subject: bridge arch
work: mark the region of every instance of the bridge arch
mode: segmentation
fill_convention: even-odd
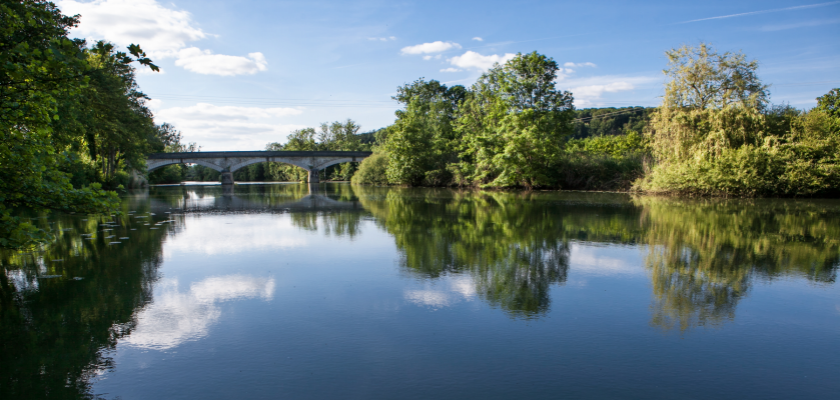
[[[334,165],[346,162],[360,162],[363,160],[358,160],[355,158],[342,158],[344,159],[331,160],[323,164],[317,166],[316,168],[320,170],[326,169],[326,168],[331,166]]]
[[[305,162],[276,157],[269,159],[261,159],[255,158],[246,160],[230,166],[230,172],[234,172],[240,169],[253,164],[267,162],[272,162],[283,163],[298,167],[308,171],[313,169],[316,170],[323,170],[334,165],[346,162],[361,162],[362,160],[357,157],[350,157],[327,161],[317,165],[305,165]]]
[[[256,163],[272,162],[283,163],[298,167],[308,171],[309,170],[308,166],[301,165],[303,163],[290,160],[282,158],[262,159],[256,158],[254,159],[249,159],[233,165],[230,168],[230,172],[234,172],[237,170]]]
[[[147,173],[152,171],[168,165],[179,164],[196,164],[204,166],[210,168],[219,172],[224,172],[224,168],[212,163],[199,159],[171,159],[167,160],[155,160],[156,162],[152,165],[147,161]]]

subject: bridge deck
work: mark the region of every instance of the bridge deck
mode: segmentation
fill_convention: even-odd
[[[268,157],[369,157],[373,152],[361,151],[223,151],[221,152],[190,152],[168,153],[152,153],[147,156],[147,159],[158,159],[211,158],[257,157],[263,158]]]

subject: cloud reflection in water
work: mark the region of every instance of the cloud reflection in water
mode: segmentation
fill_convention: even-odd
[[[300,235],[299,229],[287,218],[267,218],[263,215],[240,215],[234,214],[229,216],[220,218],[204,218],[200,216],[189,218],[185,221],[186,228],[176,236],[169,238],[164,250],[167,256],[176,253],[198,253],[210,255],[221,254],[230,254],[259,249],[280,248],[297,248],[309,245],[307,238]]]
[[[124,343],[135,347],[162,350],[171,349],[186,341],[199,339],[207,335],[209,327],[219,319],[221,312],[217,306],[218,302],[240,299],[261,298],[267,302],[274,298],[275,282],[273,278],[261,278],[239,275],[227,275],[207,278],[191,285],[189,292],[178,292],[178,283],[175,279],[161,283],[160,294],[155,297],[155,301],[137,314],[137,326]]]
[[[437,308],[446,307],[461,301],[472,301],[476,296],[475,282],[468,275],[449,275],[432,285],[427,282],[425,289],[419,290],[406,290],[403,295],[407,300],[418,305]]]

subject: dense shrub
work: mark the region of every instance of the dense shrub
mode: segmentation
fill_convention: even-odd
[[[352,183],[357,184],[372,184],[381,185],[388,184],[387,175],[388,164],[389,160],[387,154],[381,152],[377,152],[362,161],[357,172],[352,176]]]
[[[721,109],[691,110],[676,110],[665,108],[653,119],[651,142],[657,164],[648,176],[636,183],[636,188],[644,191],[690,195],[719,196],[822,195],[837,193],[840,186],[840,133],[832,116],[819,110],[794,115],[784,124],[779,124],[771,116],[755,108],[739,106],[731,106]]]
[[[644,162],[648,154],[645,137],[633,131],[626,135],[604,136],[570,140],[566,145],[565,151],[561,156],[553,169],[555,173],[553,180],[556,186],[562,189],[573,190],[629,190],[633,182],[644,175]]]

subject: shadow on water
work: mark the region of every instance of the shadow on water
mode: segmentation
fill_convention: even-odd
[[[720,326],[735,318],[738,301],[748,295],[755,280],[771,280],[787,276],[804,277],[815,285],[834,283],[840,259],[840,204],[836,201],[774,200],[685,200],[612,194],[532,192],[488,192],[429,189],[363,187],[342,184],[290,185],[238,185],[226,192],[219,186],[192,186],[153,188],[124,196],[122,216],[49,216],[34,221],[54,231],[58,240],[45,250],[29,254],[2,252],[0,282],[0,398],[90,398],[90,379],[113,367],[109,353],[136,325],[136,314],[152,300],[152,290],[162,258],[163,240],[188,228],[186,215],[203,218],[218,214],[288,213],[296,228],[351,238],[362,234],[360,226],[367,219],[392,236],[400,255],[400,268],[419,279],[435,280],[448,275],[468,275],[479,298],[518,320],[544,317],[551,309],[550,288],[565,284],[570,267],[570,247],[575,243],[636,246],[644,253],[644,264],[652,283],[651,326],[684,331],[699,326]]]

